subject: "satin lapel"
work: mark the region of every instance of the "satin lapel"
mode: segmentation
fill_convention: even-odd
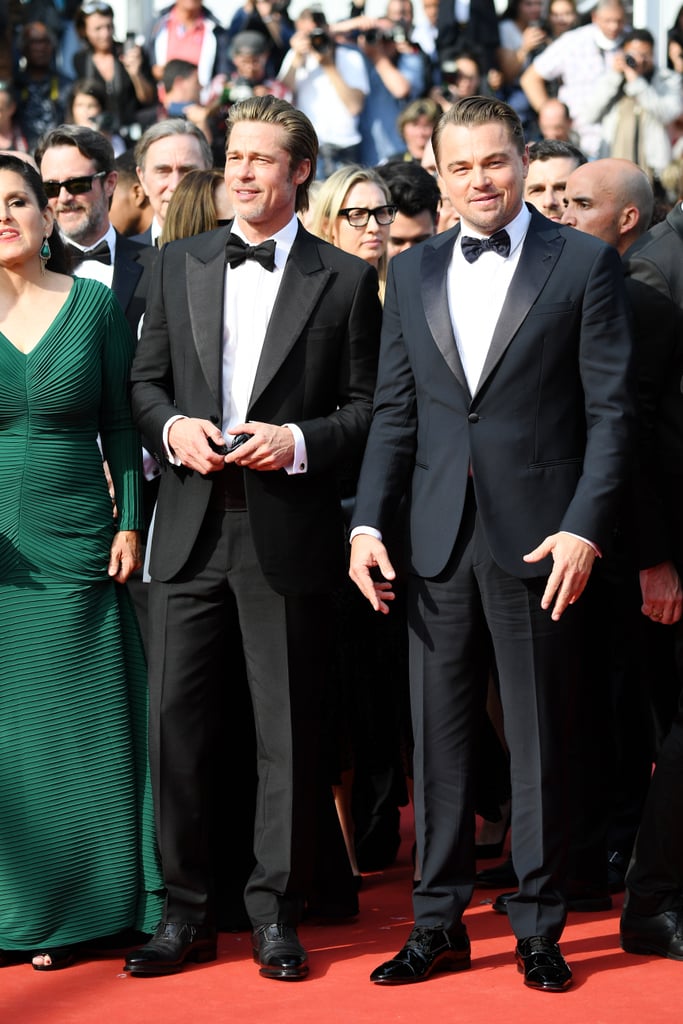
[[[186,273],[186,292],[194,344],[206,381],[219,406],[221,402],[224,288],[225,276],[225,235],[223,235],[218,252],[207,260],[200,259],[191,253],[186,253],[185,259]]]
[[[121,238],[117,238],[116,249],[116,255],[114,261],[114,269],[112,281],[112,289],[122,308],[125,312],[134,293],[139,280],[143,272],[142,266],[134,260],[130,259],[123,246]]]
[[[283,272],[283,276],[272,313],[268,325],[249,403],[250,410],[274,377],[304,329],[331,275],[331,270],[323,265],[316,240],[300,227]]]
[[[542,290],[560,255],[564,244],[562,237],[554,227],[544,228],[533,222],[537,219],[533,217],[525,239],[521,255],[498,320],[475,394],[479,392],[514,338],[533,304]]]
[[[450,315],[447,290],[447,277],[454,244],[458,234],[457,230],[448,242],[437,246],[430,244],[426,244],[421,263],[422,300],[426,319],[433,338],[446,363],[468,396],[470,392],[457,348]]]

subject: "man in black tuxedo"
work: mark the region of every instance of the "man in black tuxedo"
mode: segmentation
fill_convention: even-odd
[[[567,842],[566,755],[581,631],[581,596],[596,556],[607,537],[628,464],[632,402],[628,380],[631,348],[620,264],[616,252],[599,241],[553,224],[522,202],[528,161],[520,120],[508,105],[479,96],[458,101],[439,121],[433,139],[438,168],[462,225],[394,259],[390,265],[373,421],[361,472],[352,532],[351,574],[377,611],[388,612],[394,571],[381,539],[403,494],[409,494],[410,572],[407,582],[417,845],[423,878],[414,891],[415,928],[399,954],[372,973],[373,982],[389,984],[421,981],[436,970],[461,970],[470,967],[470,945],[461,917],[472,895],[475,868],[471,754],[486,696],[488,636],[495,652],[511,765],[513,859],[520,887],[507,906],[526,985],[548,991],[564,991],[573,978],[557,944],[565,922],[564,869]],[[369,573],[375,567],[385,579],[377,583]]]
[[[109,212],[118,177],[113,150],[108,140],[101,133],[86,127],[64,124],[46,133],[40,140],[35,156],[60,231],[70,253],[74,272],[78,276],[93,277],[109,286],[116,296],[127,318],[133,337],[137,340],[157,252],[155,248],[134,241],[119,233],[110,221]],[[143,450],[145,523],[149,524],[158,489],[159,465],[148,453]],[[147,641],[147,587],[143,585],[141,573],[137,572],[129,580],[127,586],[134,602],[143,639]]]
[[[315,174],[318,141],[308,118],[285,102],[266,95],[231,107],[224,178],[237,215],[231,226],[171,244],[161,251],[133,371],[133,410],[143,435],[153,441],[163,467],[150,564],[150,749],[159,841],[167,893],[166,915],[151,943],[127,958],[126,969],[135,975],[177,972],[187,960],[210,960],[216,957],[215,903],[210,868],[212,798],[224,781],[212,774],[219,697],[235,682],[230,647],[243,648],[256,725],[258,785],[254,846],[256,865],[246,887],[245,902],[253,927],[253,954],[265,978],[298,979],[307,974],[309,962],[295,932],[311,877],[321,783],[332,815],[331,791],[318,767],[319,701],[327,674],[331,609],[327,599],[343,573],[343,531],[338,483],[341,468],[360,460],[370,420],[381,316],[373,268],[306,233],[295,214],[307,206],[308,187]],[[238,439],[244,443],[225,454],[221,447]]]
[[[683,208],[680,199],[664,221],[651,229],[627,254],[627,273],[650,301],[653,313],[650,322],[653,340],[659,337],[668,312],[673,321],[668,358],[660,358],[656,382],[659,386],[658,407],[647,410],[654,436],[651,448],[659,485],[658,493],[647,496],[653,530],[648,542],[656,569],[643,592],[643,611],[661,623],[676,623],[679,686],[683,677],[681,662],[681,579],[683,575],[683,321]],[[621,945],[626,952],[683,960],[683,730],[683,689],[681,685],[678,710],[658,755],[626,879],[627,893],[621,920]]]

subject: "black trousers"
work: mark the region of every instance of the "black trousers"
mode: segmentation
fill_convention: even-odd
[[[253,925],[275,922],[297,924],[312,875],[315,856],[316,806],[320,806],[318,751],[320,695],[327,675],[329,609],[325,597],[282,597],[270,587],[257,564],[246,511],[208,511],[201,535],[184,570],[170,582],[151,581],[149,602],[150,754],[158,835],[167,894],[167,919],[215,924],[214,869],[211,856],[215,814],[230,815],[230,790],[240,785],[241,764],[235,762],[226,776],[220,713],[228,692],[246,674],[253,707],[256,738],[257,795],[253,843],[256,864],[245,890],[245,904]]]
[[[428,927],[456,927],[471,898],[475,874],[473,749],[486,697],[491,640],[499,673],[506,737],[510,752],[512,800],[512,855],[521,890],[509,902],[509,919],[517,938],[541,935],[556,941],[562,932],[566,914],[563,887],[568,833],[567,755],[578,652],[580,603],[569,608],[557,624],[539,605],[546,579],[521,580],[507,575],[493,561],[478,520],[472,489],[455,550],[445,572],[436,579],[412,578],[408,585],[408,617],[410,633],[411,704],[415,742],[415,803],[417,842],[423,879],[414,892],[415,922]]]

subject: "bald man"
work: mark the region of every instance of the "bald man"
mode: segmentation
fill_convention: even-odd
[[[575,169],[567,180],[564,194],[562,222],[601,239],[615,247],[622,257],[649,227],[654,205],[653,193],[648,177],[640,167],[629,160],[610,158],[587,163]]]
[[[613,876],[625,875],[648,788],[652,753],[647,725],[653,686],[675,686],[673,644],[676,637],[669,627],[681,618],[681,579],[683,559],[677,556],[675,524],[680,520],[680,506],[670,500],[669,473],[675,474],[683,444],[683,410],[680,391],[683,357],[674,320],[675,308],[668,294],[661,294],[640,278],[633,258],[646,242],[654,201],[649,179],[640,167],[628,160],[611,158],[594,161],[574,170],[566,184],[563,222],[612,244],[624,259],[627,289],[634,319],[640,405],[640,436],[636,454],[634,479],[622,520],[626,542],[605,564],[603,604],[612,608],[610,632],[617,640],[615,655],[621,666],[633,665],[633,669],[612,674],[610,663],[602,673],[620,687],[612,705],[619,710],[619,717],[611,722],[617,750],[624,756],[612,756],[613,777],[621,780],[614,800],[608,845]],[[622,929],[623,948],[633,952],[653,951],[665,956],[683,953],[683,943],[674,939],[678,920],[671,921],[669,913],[653,914],[654,924],[646,919],[657,899],[633,899],[634,912],[626,916]],[[650,680],[643,678],[640,666],[653,666]],[[653,840],[644,838],[639,845],[649,851]]]

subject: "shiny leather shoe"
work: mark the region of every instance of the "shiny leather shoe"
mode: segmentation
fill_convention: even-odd
[[[279,980],[300,980],[306,977],[309,971],[308,956],[298,938],[295,928],[281,923],[258,926],[252,933],[253,958],[260,968],[259,973],[264,977]]]
[[[612,906],[612,899],[608,893],[586,888],[569,888],[567,892],[567,907],[569,911],[589,913],[610,910]],[[492,907],[497,913],[508,914],[508,901],[517,894],[513,892],[502,893],[494,900]]]
[[[644,955],[655,955],[678,961],[683,960],[683,905],[656,915],[643,916],[632,913],[628,907],[622,912],[620,931],[620,943],[623,950],[630,953]]]
[[[165,975],[179,972],[187,961],[201,963],[217,960],[217,943],[215,931],[204,926],[199,926],[185,922],[166,922],[162,921],[150,941],[127,956],[123,970],[133,975]]]
[[[394,958],[384,963],[374,970],[370,976],[371,981],[378,984],[400,984],[413,983],[425,980],[432,974],[441,971],[457,972],[469,969],[471,965],[469,938],[464,928],[449,931],[448,930],[415,926],[406,943]]]
[[[515,954],[519,972],[524,973],[524,982],[526,986],[545,991],[564,991],[572,984],[572,972],[561,953],[558,944],[545,937],[535,936],[518,941]]]

